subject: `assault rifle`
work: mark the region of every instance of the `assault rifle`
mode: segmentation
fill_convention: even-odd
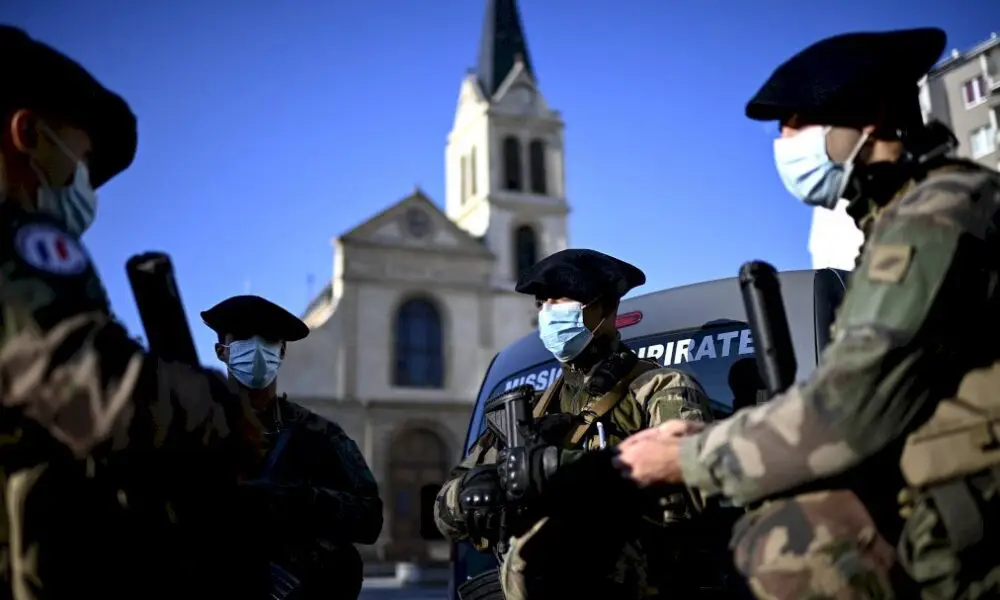
[[[787,390],[794,382],[797,369],[797,364],[777,273],[774,267],[764,261],[752,261],[742,265],[739,272],[739,282],[749,326],[752,332],[756,362],[769,399]]]
[[[526,440],[523,431],[532,425],[533,419],[531,404],[535,393],[534,386],[524,385],[501,394],[487,400],[484,406],[484,413],[488,429],[498,437],[502,447],[498,463],[503,464],[516,454],[525,451]],[[509,509],[502,511],[500,527],[501,533],[497,549],[501,556],[506,550],[505,546],[524,511],[522,500],[529,484],[530,472],[513,472],[506,482],[505,493]]]
[[[484,416],[487,428],[497,439],[501,448],[498,463],[503,465],[511,456],[524,451],[526,442],[524,430],[533,423],[532,402],[535,391],[531,385],[525,385],[490,398],[484,403]],[[511,478],[504,483],[505,505],[499,516],[499,531],[494,552],[498,562],[502,561],[507,549],[508,540],[518,532],[518,527],[524,523],[526,507],[522,501],[528,482],[529,473],[513,473]],[[456,590],[459,600],[502,600],[503,596],[498,570],[494,568],[483,572],[459,584]]]
[[[174,275],[174,269],[169,255],[159,252],[149,252],[133,256],[126,261],[126,270],[142,323],[145,331],[150,353],[164,360],[195,366],[199,364],[198,357]]]

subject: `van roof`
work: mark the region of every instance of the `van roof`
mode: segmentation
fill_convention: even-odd
[[[642,320],[620,329],[623,340],[628,340],[665,332],[699,328],[705,325],[728,321],[744,322],[746,317],[737,276],[672,288],[623,299],[618,316],[639,311]],[[807,331],[812,333],[814,320],[813,301],[815,270],[780,271],[779,278],[796,354],[800,367],[798,374],[800,378],[808,374],[816,358],[815,340],[812,335],[803,335],[797,332]],[[498,354],[490,370],[492,376],[503,376],[552,359],[551,355],[541,343],[536,332],[532,332],[510,345]],[[839,271],[824,269],[841,275]]]

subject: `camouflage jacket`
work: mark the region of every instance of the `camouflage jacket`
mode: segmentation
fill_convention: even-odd
[[[119,559],[140,561],[122,548],[118,558],[101,555],[93,544],[113,536],[103,517],[82,507],[106,507],[109,514],[126,510],[127,496],[111,490],[93,490],[94,505],[88,505],[82,489],[95,486],[94,469],[111,461],[128,474],[159,473],[159,483],[150,475],[149,485],[189,485],[182,472],[196,458],[207,480],[232,480],[233,474],[256,459],[238,432],[245,412],[220,374],[195,367],[152,360],[111,316],[105,290],[82,243],[45,215],[24,211],[17,202],[0,200],[0,463],[6,511],[2,512],[3,570],[18,598],[33,598],[40,582],[48,582],[47,598],[60,597],[53,581],[76,582],[70,593],[93,592],[53,557],[46,557],[45,548],[66,548],[73,537],[81,548],[72,554],[73,568],[106,570]],[[95,528],[101,533],[63,530],[52,524],[56,518],[75,529]],[[135,531],[135,521],[121,531]],[[169,467],[181,463],[186,467],[171,471]],[[66,497],[74,497],[73,506],[66,506]],[[156,536],[149,532],[136,541]],[[70,512],[79,517],[70,523]]]
[[[289,521],[300,524],[305,531],[286,532],[291,539],[304,537],[334,544],[352,543],[373,544],[381,533],[383,522],[383,507],[376,481],[357,445],[339,425],[281,397],[278,401],[279,433],[291,428],[287,444],[275,462],[270,477],[278,482],[305,488],[308,493],[295,495],[301,502],[284,508],[294,514],[273,516],[276,522],[285,523]]]
[[[677,418],[704,421],[712,419],[707,395],[692,376],[682,371],[670,368],[656,368],[642,374],[631,383],[625,398],[600,420],[605,426],[607,445],[616,445],[626,437],[644,428],[654,427],[667,420]],[[467,538],[467,531],[459,501],[459,485],[463,476],[472,468],[480,465],[496,463],[499,450],[489,440],[493,438],[488,433],[477,441],[468,455],[451,473],[438,495],[435,505],[435,522],[445,536],[455,541]],[[596,397],[589,396],[584,389],[582,374],[566,369],[557,410],[565,413],[580,414]],[[595,422],[581,442],[585,448],[597,448],[600,444]],[[550,411],[557,407],[553,401]]]
[[[686,483],[708,494],[723,494],[738,502],[748,503],[774,496],[844,472],[892,447],[928,418],[939,400],[953,394],[962,375],[978,360],[995,358],[998,246],[997,224],[1000,217],[1000,174],[970,163],[956,162],[929,174],[922,182],[910,182],[881,213],[873,225],[837,316],[833,338],[810,377],[764,405],[746,408],[683,442],[680,461]]]

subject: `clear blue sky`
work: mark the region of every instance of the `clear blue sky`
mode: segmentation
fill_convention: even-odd
[[[98,220],[85,237],[117,312],[135,333],[142,333],[122,265],[131,254],[152,249],[171,252],[202,360],[211,363],[213,338],[197,313],[224,298],[250,289],[298,313],[333,273],[331,239],[408,194],[417,183],[443,205],[443,152],[462,77],[475,60],[485,2],[481,0],[303,0],[285,3],[259,0],[173,0],[168,2],[15,0],[0,7],[0,21],[15,24],[77,58],[108,85],[126,97],[139,117],[140,145],[134,166],[102,189]],[[542,93],[565,118],[571,245],[598,249],[639,264],[650,278],[646,290],[734,275],[743,260],[762,257],[782,268],[808,268],[807,237],[810,213],[785,193],[774,171],[770,147],[774,131],[744,119],[743,104],[781,60],[819,38],[844,31],[936,25],[948,31],[950,47],[967,48],[1000,28],[996,0],[840,0],[833,2],[718,0],[675,2],[660,0],[521,0],[521,13]]]

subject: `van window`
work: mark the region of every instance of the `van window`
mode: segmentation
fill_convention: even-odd
[[[713,408],[722,413],[730,413],[735,400],[755,401],[757,390],[761,387],[756,369],[751,331],[745,322],[726,321],[698,328],[651,335],[624,341],[642,358],[655,360],[662,365],[674,367],[693,374],[705,390],[712,402]],[[490,389],[483,388],[477,401],[468,439],[469,447],[483,433],[482,410],[485,400],[507,390],[523,385],[531,385],[540,391],[550,386],[561,374],[560,364],[554,359],[539,363],[506,376]],[[496,380],[495,374],[487,373],[487,380]]]

